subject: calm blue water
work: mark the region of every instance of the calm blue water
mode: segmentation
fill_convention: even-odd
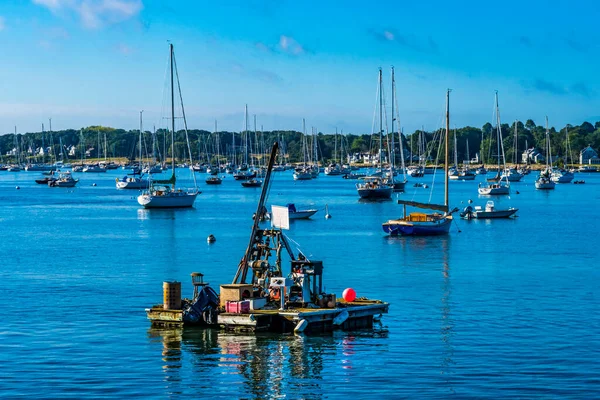
[[[89,397],[332,398],[441,398],[596,398],[600,396],[600,334],[597,207],[600,197],[600,175],[577,175],[586,185],[558,185],[554,192],[535,191],[533,173],[512,187],[521,193],[496,201],[497,205],[519,207],[518,219],[491,221],[458,221],[447,238],[388,238],[381,232],[381,223],[402,213],[396,202],[360,203],[354,189],[355,182],[322,175],[315,181],[293,182],[290,172],[275,174],[269,204],[313,205],[322,210],[310,220],[293,222],[288,235],[309,257],[325,260],[325,288],[340,295],[344,288],[353,286],[359,295],[383,299],[392,304],[380,327],[373,332],[344,333],[315,337],[260,335],[235,335],[209,330],[152,330],[143,309],[162,301],[162,281],[176,279],[183,282],[184,295],[191,295],[190,272],[201,271],[214,286],[231,281],[247,244],[259,190],[243,188],[229,176],[221,186],[206,186],[201,178],[202,192],[192,210],[141,210],[135,199],[136,192],[114,190],[114,180],[122,171],[103,174],[78,174],[81,180],[75,189],[53,188],[35,184],[36,172],[0,172],[1,280],[0,397],[75,398]],[[451,182],[451,204],[463,208],[469,199],[482,206],[487,199],[477,199],[477,182]],[[427,201],[430,190],[410,187],[400,198]],[[442,176],[437,176],[434,201],[442,197]],[[324,220],[324,205],[328,204],[332,219]],[[217,243],[206,244],[208,234],[215,234]],[[418,180],[431,184],[431,176]]]

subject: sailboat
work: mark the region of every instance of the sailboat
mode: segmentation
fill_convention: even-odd
[[[411,135],[411,165],[409,165],[407,169],[407,173],[412,177],[423,177],[425,172],[425,168],[424,166],[426,158],[424,149],[425,147],[425,137],[424,126],[419,132],[418,141],[417,145],[419,151],[418,158],[418,165],[412,165],[413,160],[412,143],[412,139],[415,134]]]
[[[536,180],[535,185],[536,189],[543,190],[551,190],[555,189],[556,184],[551,178],[551,169],[549,164],[550,162],[551,154],[550,139],[548,127],[548,119],[546,115],[546,127],[545,140],[546,162],[546,168],[540,172]]]
[[[404,205],[404,215],[402,218],[390,220],[382,224],[383,231],[390,235],[417,236],[427,236],[444,235],[448,234],[453,218],[452,214],[456,209],[449,211],[449,175],[448,177],[449,163],[448,138],[449,132],[449,98],[450,90],[447,90],[446,99],[446,122],[444,174],[444,185],[445,189],[443,205],[437,205],[412,201],[398,200],[398,204]],[[407,215],[406,210],[407,206],[442,212],[443,214],[436,212],[430,213],[414,212]]]
[[[508,195],[510,192],[510,185],[506,177],[504,179],[506,183],[502,183],[502,178],[500,174],[501,169],[500,164],[500,158],[502,157],[503,164],[505,165],[504,154],[502,139],[500,118],[498,100],[498,93],[496,90],[495,94],[495,98],[497,125],[496,129],[497,135],[497,149],[498,171],[495,178],[487,179],[488,183],[486,184],[479,184],[478,191],[479,195]]]
[[[334,138],[334,143],[335,143],[334,147],[333,162],[329,165],[326,167],[324,171],[325,175],[332,176],[341,175],[342,171],[340,166],[337,162],[336,160],[337,154],[337,140],[338,134],[337,129],[336,127],[336,132]]]
[[[219,185],[222,183],[222,179],[217,175],[220,171],[220,142],[218,133],[217,128],[217,122],[215,119],[215,130],[216,152],[216,167],[210,167],[211,171],[209,172],[210,176],[205,179],[205,183],[209,185]]]
[[[138,190],[143,189],[147,189],[149,186],[149,180],[140,175],[139,177],[135,177],[125,176],[122,179],[116,178],[116,189],[136,189]],[[139,147],[139,153],[140,165],[142,158],[142,131],[143,133],[142,124],[142,117],[143,111],[140,111],[140,124]]]
[[[568,131],[567,127],[565,127],[565,135],[566,133],[565,144],[564,168],[552,168],[551,178],[553,182],[558,183],[570,183],[574,178],[574,171],[567,169],[567,165],[569,161],[569,154],[571,153],[571,149],[569,140]]]
[[[402,140],[402,136],[397,103],[394,68],[393,65],[391,69],[392,91],[391,112],[392,116],[391,125],[391,140],[390,163],[390,178],[392,187],[394,192],[403,192],[407,181]],[[398,129],[399,149],[401,157],[401,166],[403,177],[403,181],[398,181],[394,180],[395,168],[395,154],[394,131],[394,123],[397,119],[398,123]],[[396,114],[394,114],[394,107],[396,110]]]
[[[311,180],[313,177],[310,168],[307,164],[307,140],[305,123],[305,119],[303,117],[303,131],[302,138],[303,160],[303,165],[296,168],[293,174],[293,180]]]
[[[361,179],[365,181],[356,185],[359,196],[363,199],[390,199],[394,188],[387,183],[382,176],[369,176]],[[380,67],[379,72],[379,158],[378,162],[380,170],[382,167],[382,145],[383,123],[383,96],[382,75],[382,71]]]
[[[170,52],[171,113],[171,167],[172,175],[170,179],[166,180],[152,180],[148,191],[143,192],[137,199],[139,204],[146,208],[171,208],[192,207],[199,192],[196,185],[195,175],[192,174],[194,181],[194,190],[186,191],[176,188],[175,158],[174,147],[175,117],[174,89],[174,57],[173,44],[169,44]],[[187,132],[187,126],[181,93],[179,92],[182,110],[184,124],[188,149],[191,159],[191,154]],[[177,76],[179,86],[179,79]]]
[[[501,176],[501,179],[505,179],[510,182],[517,182],[521,180],[524,175],[519,172],[516,168],[505,168]],[[515,121],[514,136],[514,140],[513,151],[514,149],[513,158],[513,162],[515,166],[518,164],[518,140],[517,121]]]

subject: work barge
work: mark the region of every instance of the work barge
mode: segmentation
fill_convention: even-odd
[[[309,260],[302,252],[294,253],[282,230],[288,228],[287,207],[272,207],[271,228],[261,229],[259,225],[261,218],[254,218],[249,244],[239,264],[232,283],[220,285],[219,295],[204,279],[204,275],[197,272],[191,274],[193,289],[193,299],[181,299],[181,282],[163,282],[163,303],[146,309],[147,316],[154,327],[202,326],[233,331],[250,332],[302,333],[313,334],[329,332],[337,329],[346,330],[369,329],[388,311],[389,303],[365,298],[355,298],[354,290],[347,289],[341,299],[333,293],[326,293],[323,289],[323,261]],[[271,181],[272,168],[279,148],[276,142],[272,149],[265,178],[255,216],[263,215]],[[289,256],[290,268],[284,272],[282,265],[283,252]]]

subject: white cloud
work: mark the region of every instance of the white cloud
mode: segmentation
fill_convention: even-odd
[[[305,49],[293,38],[285,35],[281,35],[279,43],[280,47],[284,52],[289,53],[294,55],[298,55],[304,53]]]
[[[85,27],[91,29],[97,29],[107,25],[113,24],[125,21],[138,15],[142,9],[143,5],[141,0],[32,0],[34,4],[44,7],[56,14],[61,13],[74,13]]]
[[[5,28],[5,18],[1,16],[0,17],[0,31],[4,30]]]

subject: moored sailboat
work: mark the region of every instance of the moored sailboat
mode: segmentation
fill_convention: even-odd
[[[497,151],[497,172],[496,177],[487,179],[487,183],[484,184],[480,183],[478,189],[478,193],[481,195],[508,195],[510,192],[510,183],[506,177],[502,178],[501,173],[501,156],[503,164],[505,166],[504,151],[502,140],[501,125],[500,120],[498,100],[498,93],[496,90],[495,97],[496,120],[497,126],[496,125]],[[502,182],[503,178],[505,182]]]
[[[385,179],[381,176],[376,176],[374,175],[363,178],[363,183],[356,184],[357,191],[361,199],[390,199],[393,191],[393,187],[387,183]],[[382,145],[383,123],[383,96],[382,75],[382,71],[380,67],[379,72],[379,89],[378,87],[379,95],[379,146],[378,163],[380,170],[382,167]]]
[[[166,180],[151,180],[150,189],[142,194],[137,198],[139,204],[146,208],[171,208],[192,207],[199,192],[196,186],[192,190],[186,191],[176,188],[176,176],[174,146],[175,118],[174,91],[174,59],[173,44],[170,44],[170,72],[171,94],[171,167],[172,175],[170,179]],[[187,134],[187,127],[182,100],[181,105],[186,136],[189,152],[189,140]],[[193,178],[195,184],[195,175],[192,173]],[[182,97],[180,91],[180,101]]]
[[[449,163],[448,139],[449,131],[449,98],[450,90],[448,90],[446,96],[446,132],[445,136],[444,183],[445,190],[444,197],[444,205],[439,205],[410,201],[398,200],[398,204],[403,205],[404,211],[402,218],[390,220],[382,224],[383,231],[393,236],[397,235],[410,236],[432,236],[448,234],[453,218],[452,214],[455,210],[449,211],[449,175],[448,177]],[[407,206],[436,211],[440,211],[431,213],[414,212],[407,215],[406,210]]]
[[[535,185],[536,189],[541,190],[551,190],[555,189],[556,183],[552,180],[550,164],[551,154],[550,139],[548,127],[548,119],[546,116],[546,127],[545,140],[546,162],[546,168],[540,172],[536,180]]]

